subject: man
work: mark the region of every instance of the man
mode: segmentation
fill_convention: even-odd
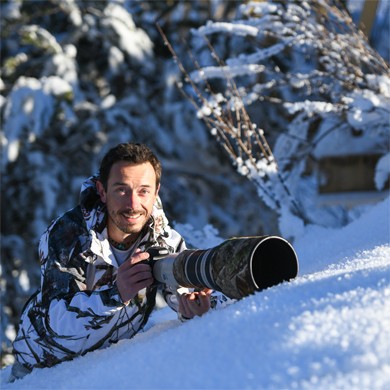
[[[121,339],[130,338],[144,327],[155,305],[155,299],[158,287],[154,280],[150,265],[145,262],[150,255],[145,251],[152,246],[165,247],[171,254],[186,249],[184,241],[178,233],[169,227],[158,196],[161,176],[161,164],[149,148],[140,144],[125,143],[112,148],[102,160],[98,177],[92,177],[83,184],[79,205],[66,213],[51,224],[40,240],[39,251],[41,266],[41,288],[28,301],[22,313],[19,332],[13,344],[16,361],[12,371],[12,379],[20,378],[36,367],[50,367],[97,349],[104,348]],[[211,296],[211,290],[180,293],[163,285],[162,293],[169,306],[178,312],[180,318],[190,319],[196,316],[200,316],[225,299],[222,295]]]

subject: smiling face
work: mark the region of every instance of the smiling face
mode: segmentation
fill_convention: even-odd
[[[108,233],[110,238],[118,242],[123,242],[126,238],[135,233],[139,233],[150,218],[159,188],[156,188],[156,174],[152,165],[148,162],[140,164],[134,164],[124,161],[120,161],[113,164],[110,171],[107,183],[107,187],[105,190],[101,182],[97,182],[97,187],[102,202],[106,204],[108,217]]]

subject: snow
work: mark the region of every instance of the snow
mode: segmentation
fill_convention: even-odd
[[[379,190],[385,189],[385,185],[390,175],[390,153],[387,153],[387,154],[380,158],[380,160],[378,161],[374,179],[375,181],[376,188]]]
[[[312,389],[383,389],[390,387],[390,197],[369,209],[357,220],[342,228],[336,229],[308,226],[294,244],[300,260],[300,275],[294,280],[257,293],[225,308],[181,324],[167,307],[157,310],[143,333],[130,340],[125,340],[105,350],[95,351],[73,361],[51,368],[38,370],[11,385],[6,383],[10,367],[1,370],[1,389],[110,389],[176,389],[212,388],[217,389],[268,389],[273,388]],[[177,225],[176,228],[196,237],[196,244],[205,246],[218,244],[217,232],[210,225],[197,235],[189,225]]]
[[[4,119],[6,119],[4,123],[5,148],[2,160],[3,167],[7,164],[7,161],[14,162],[19,155],[20,141],[26,138],[26,129],[31,129],[28,135],[30,143],[35,138],[41,136],[49,125],[50,119],[54,109],[53,102],[56,96],[72,91],[70,85],[56,76],[44,78],[40,81],[34,78],[21,76],[14,85],[8,102],[5,107]]]
[[[207,35],[215,33],[223,32],[227,32],[245,36],[255,36],[259,33],[259,29],[255,27],[240,23],[234,23],[216,22],[212,23],[210,22],[203,26],[202,26],[193,32],[202,35]]]
[[[238,64],[235,66],[230,65],[228,66],[213,66],[205,67],[200,70],[195,71],[191,72],[190,76],[193,82],[198,83],[203,80],[217,78],[225,80],[227,76],[232,78],[237,76],[252,75],[257,73],[261,73],[265,70],[264,66],[256,64]]]
[[[108,33],[112,29],[119,38],[119,45],[122,50],[130,56],[141,62],[146,66],[147,65],[146,61],[147,57],[151,55],[153,46],[152,42],[145,32],[141,29],[137,29],[131,15],[119,4],[110,3],[104,10],[104,18],[102,22],[107,28]],[[129,31],[133,32],[129,40]]]

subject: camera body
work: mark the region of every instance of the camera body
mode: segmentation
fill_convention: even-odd
[[[179,285],[173,274],[173,265],[178,253],[170,254],[167,248],[161,247],[150,247],[147,251],[150,256],[147,262],[152,268],[153,275],[156,281],[167,285],[173,288],[178,288]]]

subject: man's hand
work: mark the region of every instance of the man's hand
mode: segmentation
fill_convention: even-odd
[[[146,264],[140,264],[138,263],[149,258],[149,253],[136,250],[132,257],[127,260],[119,267],[116,283],[121,298],[123,302],[127,302],[135,297],[139,291],[152,285],[154,281],[150,265]]]
[[[207,288],[199,292],[195,292],[183,294],[179,296],[179,311],[183,317],[190,319],[196,316],[201,316],[205,313],[210,309],[210,295],[213,290]]]

